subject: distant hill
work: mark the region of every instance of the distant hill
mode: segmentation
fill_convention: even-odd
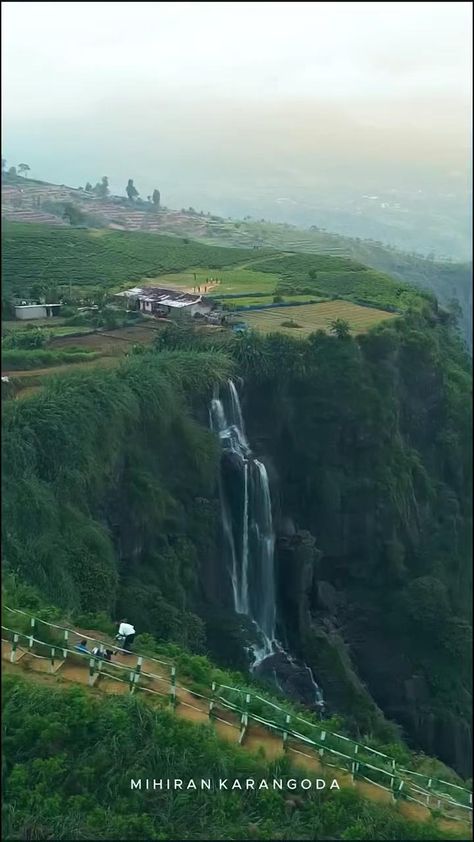
[[[65,205],[72,202],[83,214],[83,226],[103,227],[126,231],[139,231],[188,237],[214,246],[223,245],[242,249],[263,248],[347,257],[403,282],[434,292],[443,306],[455,301],[460,307],[460,327],[468,346],[472,349],[472,264],[437,260],[414,253],[406,253],[376,241],[345,237],[315,228],[299,229],[292,225],[247,220],[237,221],[197,212],[191,208],[178,211],[155,207],[151,202],[138,200],[133,204],[124,197],[113,196],[103,199],[83,190],[25,178],[2,175],[2,218],[11,221],[44,223],[64,226],[68,224],[63,217]]]

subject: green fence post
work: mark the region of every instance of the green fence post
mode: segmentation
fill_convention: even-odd
[[[55,648],[53,647],[51,647],[51,659],[50,672],[52,673],[54,672],[55,652]]]
[[[283,732],[283,748],[286,749],[287,745],[288,735],[288,731],[290,727],[291,718],[289,714],[287,714],[285,718],[285,729]]]
[[[321,742],[324,742],[326,738],[326,731],[322,730],[321,733],[320,738]],[[321,747],[319,750],[319,754],[322,759],[324,755],[324,747]]]
[[[19,637],[19,636],[16,632],[13,637],[12,647],[11,651],[10,658],[11,663],[15,663],[16,659],[16,651],[18,643]]]
[[[216,684],[213,680],[211,687],[211,699],[209,703],[209,709],[208,714],[210,719],[212,717],[213,709],[215,705],[215,700]]]
[[[32,617],[30,621],[31,630],[29,638],[29,650],[31,650],[33,646],[34,636],[35,627],[36,621],[34,617]]]
[[[64,660],[67,656],[68,644],[68,636],[69,634],[67,629],[65,629],[64,632],[64,643],[63,654]]]
[[[139,656],[137,662],[136,668],[135,670],[136,674],[136,678],[135,683],[138,683],[139,677],[140,676],[143,662],[143,657]]]
[[[245,696],[245,708],[242,714],[241,719],[241,730],[238,741],[241,745],[248,725],[248,708],[250,703],[251,697],[248,692]]]
[[[130,682],[129,687],[130,693],[134,693],[136,686],[138,683],[142,665],[143,661],[143,657],[138,657],[136,666],[130,673]]]
[[[89,661],[89,686],[93,686],[94,680],[94,672],[95,660],[92,656]]]
[[[170,699],[171,703],[175,708],[176,702],[176,668],[173,664],[171,667],[171,678]]]
[[[354,750],[354,755],[357,755],[358,753],[358,745],[356,742]],[[359,768],[359,763],[356,757],[356,772],[358,772]]]
[[[428,807],[430,804],[430,793],[428,792],[426,797],[427,805]],[[431,787],[432,785],[432,781],[431,777],[428,781],[427,786],[428,791]]]

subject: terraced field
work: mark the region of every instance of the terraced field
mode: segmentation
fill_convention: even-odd
[[[139,232],[86,229],[6,222],[2,231],[2,274],[4,282],[3,293],[8,296],[28,296],[32,285],[46,280],[60,292],[72,289],[76,292],[106,288],[112,291],[133,285],[145,278],[159,277],[161,284],[168,273],[186,270],[189,278],[189,267],[198,265],[210,268],[205,270],[215,275],[221,267],[240,265],[256,254],[243,249],[225,249],[219,246],[211,247],[185,239]]]
[[[258,297],[250,296],[246,297],[226,298],[222,298],[222,304],[234,307],[237,309],[251,305],[257,305],[262,306],[274,303],[274,295],[263,295]],[[288,294],[282,297],[283,302],[300,303],[305,303],[323,301],[329,300],[327,298],[315,295],[294,295]],[[213,296],[219,301],[218,290]]]
[[[49,351],[69,351],[73,348],[88,352],[92,352],[89,360],[51,366],[46,368],[38,368],[11,370],[5,363],[2,367],[2,374],[9,376],[14,383],[17,396],[22,398],[40,389],[46,378],[76,371],[81,371],[97,367],[108,367],[117,365],[124,356],[131,351],[134,345],[151,345],[156,338],[158,333],[166,325],[167,321],[159,321],[144,325],[132,326],[109,331],[101,331],[73,337],[69,336],[54,336],[47,345]]]
[[[246,313],[243,317],[245,321],[250,327],[266,333],[275,332],[281,332],[293,336],[300,336],[304,337],[317,330],[327,330],[331,322],[337,319],[342,319],[348,322],[352,333],[357,334],[364,333],[379,322],[396,317],[394,314],[371,308],[360,306],[344,300],[338,300],[311,305],[305,305],[288,308],[277,308]],[[300,327],[290,327],[282,326],[282,322],[291,321],[296,322]]]

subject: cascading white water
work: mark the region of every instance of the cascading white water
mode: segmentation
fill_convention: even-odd
[[[210,415],[211,427],[219,436],[223,450],[229,454],[238,467],[241,516],[241,533],[235,536],[233,519],[228,500],[221,483],[221,501],[223,530],[229,553],[235,610],[253,619],[263,643],[255,649],[255,664],[274,652],[275,624],[276,618],[274,568],[274,538],[270,492],[267,472],[263,463],[253,458],[246,436],[239,398],[235,384],[229,380],[229,422],[222,401],[217,396],[212,400]]]
[[[235,385],[233,381],[229,379],[229,388],[231,400],[231,421],[241,432],[245,439],[245,428],[238,393]]]
[[[256,589],[256,600],[258,600],[258,624],[264,639],[263,649],[256,654],[258,660],[274,652],[276,613],[276,605],[274,555],[275,539],[274,534],[270,490],[267,472],[263,463],[255,459],[254,464],[256,469],[254,473],[255,505],[258,517],[256,535],[258,543],[258,554],[259,564],[256,572],[258,576],[258,585]]]
[[[248,617],[255,623],[260,643],[253,647],[254,658],[251,669],[258,671],[270,670],[279,689],[283,691],[277,676],[278,669],[283,679],[305,676],[306,693],[316,706],[323,705],[322,694],[308,666],[300,663],[283,649],[276,636],[275,540],[269,479],[265,465],[253,457],[246,435],[238,393],[233,381],[229,380],[225,400],[221,400],[217,392],[210,404],[210,427],[219,437],[223,453],[225,466],[219,480],[223,532],[231,578],[235,611]]]

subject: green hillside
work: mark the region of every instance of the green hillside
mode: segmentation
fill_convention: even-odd
[[[403,309],[420,301],[420,295],[409,286],[346,258],[305,254],[283,254],[254,250],[234,249],[205,245],[185,238],[169,237],[137,232],[123,232],[94,229],[57,228],[30,224],[7,223],[2,234],[2,266],[4,281],[3,295],[28,296],[38,283],[60,292],[119,288],[149,278],[165,277],[171,283],[174,274],[186,269],[202,267],[207,271],[227,267],[257,267],[254,281],[250,271],[243,285],[234,279],[232,289],[240,290],[273,292],[327,297],[336,295],[385,307]],[[266,274],[274,276],[267,287]],[[182,284],[182,276],[177,274],[178,281]]]
[[[404,819],[392,808],[371,803],[350,790],[303,793],[305,797],[277,791],[185,791],[173,790],[131,791],[130,779],[195,780],[234,780],[288,778],[300,779],[305,776],[291,768],[286,758],[274,764],[221,742],[209,727],[192,725],[178,720],[170,712],[151,709],[139,698],[96,698],[80,688],[65,689],[42,686],[9,675],[4,678],[3,717],[5,736],[3,773],[6,790],[3,812],[3,831],[6,839],[263,839],[412,839],[445,839],[454,837],[441,832],[433,822],[422,824]]]
[[[453,300],[457,301],[461,308],[460,322],[464,338],[472,347],[472,263],[442,260],[406,252],[376,241],[352,238],[315,228],[301,229],[290,225],[245,220],[237,222],[208,223],[212,237],[208,242],[220,241],[228,246],[241,246],[290,250],[300,253],[327,255],[347,258],[386,274],[402,282],[433,292],[442,304],[447,304]]]
[[[5,223],[2,232],[2,271],[4,280],[3,295],[27,295],[34,284],[45,283],[58,289],[93,287],[107,288],[132,284],[146,277],[152,277],[198,265],[214,268],[242,263],[254,254],[242,249],[224,249],[217,246],[207,246],[187,239],[136,232],[111,231],[104,229],[55,228],[42,225],[14,223]]]
[[[172,658],[193,692],[208,692],[213,680],[258,691],[261,704],[277,704],[290,715],[303,708],[302,696],[277,684],[277,675],[249,675],[250,651],[256,632],[249,617],[236,611],[222,541],[221,444],[209,427],[210,400],[237,383],[249,443],[256,457],[267,467],[273,512],[276,634],[312,674],[324,693],[328,741],[333,730],[384,753],[405,767],[455,783],[466,782],[470,773],[472,569],[471,558],[471,373],[468,357],[453,329],[453,320],[431,295],[344,256],[224,248],[149,234],[11,224],[3,228],[4,296],[25,295],[38,283],[59,290],[113,290],[148,277],[188,283],[184,269],[221,270],[229,295],[259,293],[332,299],[314,307],[360,309],[367,318],[386,309],[385,320],[361,335],[317,331],[298,339],[278,333],[204,333],[186,321],[162,327],[145,343],[138,339],[109,367],[50,376],[33,395],[6,400],[3,413],[2,538],[6,603],[46,620],[110,632],[124,616],[137,627],[136,651]],[[4,831],[7,839],[444,839],[437,824],[406,821],[396,809],[361,800],[357,792],[315,793],[292,805],[279,793],[190,794],[186,792],[130,793],[129,777],[270,777],[291,771],[287,759],[278,766],[220,741],[210,727],[183,722],[137,698],[101,698],[94,690],[66,689],[59,678],[25,672],[24,677],[5,675]]]

